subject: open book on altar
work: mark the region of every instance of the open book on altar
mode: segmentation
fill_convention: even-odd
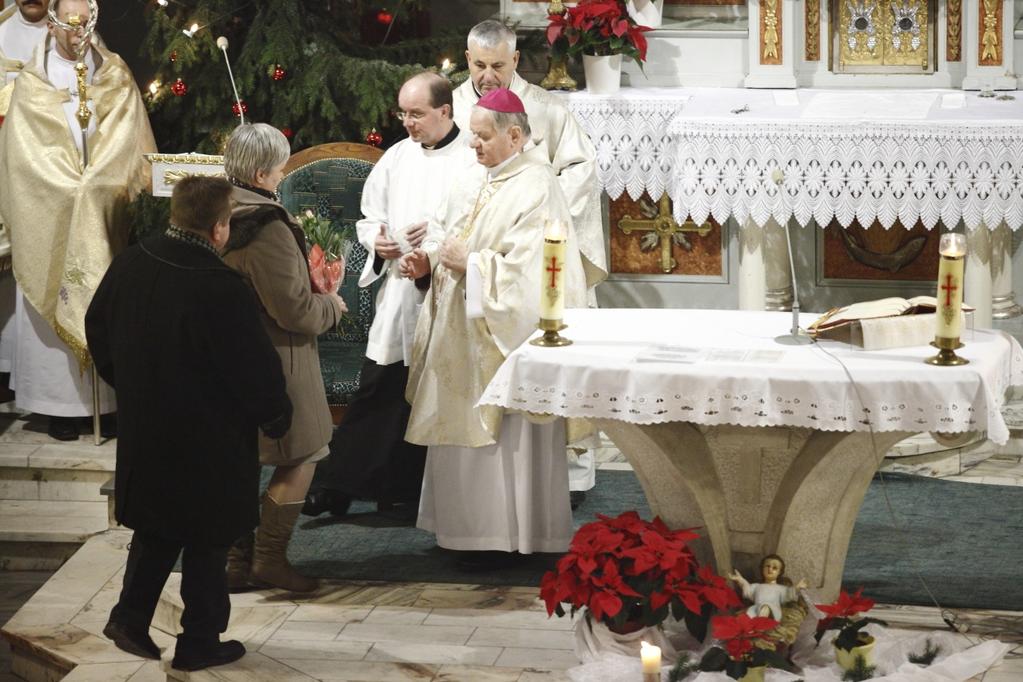
[[[811,324],[808,329],[812,337],[841,341],[862,347],[868,350],[925,345],[933,340],[936,326],[935,315],[937,304],[935,297],[923,295],[908,299],[896,297],[860,302],[830,310]],[[964,304],[962,308],[965,313],[974,309]]]

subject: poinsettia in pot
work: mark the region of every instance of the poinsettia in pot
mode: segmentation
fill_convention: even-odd
[[[569,550],[541,580],[541,594],[550,615],[565,616],[567,604],[572,615],[585,607],[585,616],[577,623],[577,652],[597,656],[603,648],[638,654],[641,639],[663,647],[670,656],[670,647],[659,626],[670,615],[685,623],[691,634],[701,641],[706,637],[709,619],[714,612],[739,605],[738,597],[723,578],[707,567],[700,567],[688,544],[699,536],[690,529],[671,530],[658,518],[646,522],[633,510],[613,518],[598,514],[598,520],[582,526],[573,537]]]
[[[312,290],[316,293],[336,293],[344,273],[346,261],[352,247],[352,242],[344,233],[333,228],[329,219],[316,215],[309,209],[298,217],[308,245],[308,260]]]
[[[835,629],[839,631],[833,642],[837,661],[844,670],[852,670],[857,667],[869,667],[873,665],[873,649],[875,642],[874,637],[862,631],[862,628],[871,623],[887,626],[886,622],[880,619],[861,616],[875,605],[875,601],[862,595],[862,587],[852,595],[841,589],[837,602],[816,607],[828,617],[819,620],[814,637],[818,644],[826,631]]]
[[[639,25],[629,13],[624,0],[580,0],[575,6],[569,8],[562,14],[550,14],[547,37],[555,56],[566,55],[582,55],[587,87],[589,91],[601,94],[612,94],[618,91],[620,84],[621,61],[623,56],[634,59],[641,67],[646,58],[647,42],[645,34],[651,27]]]
[[[700,670],[710,672],[724,671],[731,678],[745,682],[759,682],[763,680],[765,669],[771,667],[793,670],[791,666],[775,649],[775,644],[768,634],[779,625],[779,621],[766,617],[752,617],[743,611],[735,615],[715,616],[711,623],[713,637],[723,645],[711,647],[703,656],[698,666]]]

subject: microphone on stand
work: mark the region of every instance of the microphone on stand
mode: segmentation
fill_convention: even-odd
[[[793,291],[792,318],[792,325],[790,333],[775,337],[775,342],[785,345],[807,345],[816,341],[805,333],[800,333],[799,324],[799,316],[800,308],[798,295],[797,280],[794,264],[794,260],[790,234],[790,220],[785,227],[785,231],[787,251],[790,264],[791,279]]]
[[[228,39],[224,36],[219,36],[216,41],[217,47],[223,52],[233,92],[240,118],[241,124],[245,123],[243,106],[237,90],[227,50],[229,44]]]

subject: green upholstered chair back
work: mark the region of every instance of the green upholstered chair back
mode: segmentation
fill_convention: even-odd
[[[332,228],[347,233],[354,241],[339,291],[349,310],[338,329],[322,335],[319,340],[320,362],[329,404],[335,407],[347,405],[358,386],[370,327],[374,315],[376,295],[379,285],[363,288],[358,287],[358,280],[368,254],[355,238],[355,223],[362,217],[360,209],[363,184],[382,153],[380,149],[366,145],[349,143],[332,143],[309,148],[293,155],[285,166],[285,176],[278,189],[282,204],[295,216],[310,210],[318,216],[330,218]]]

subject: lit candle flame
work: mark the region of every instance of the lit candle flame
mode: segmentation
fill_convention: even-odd
[[[565,224],[560,221],[551,221],[546,224],[545,229],[544,236],[546,239],[562,241],[567,237],[567,229]]]
[[[160,81],[154,80],[149,84],[148,89],[151,95],[155,96],[158,92],[161,85]]]

